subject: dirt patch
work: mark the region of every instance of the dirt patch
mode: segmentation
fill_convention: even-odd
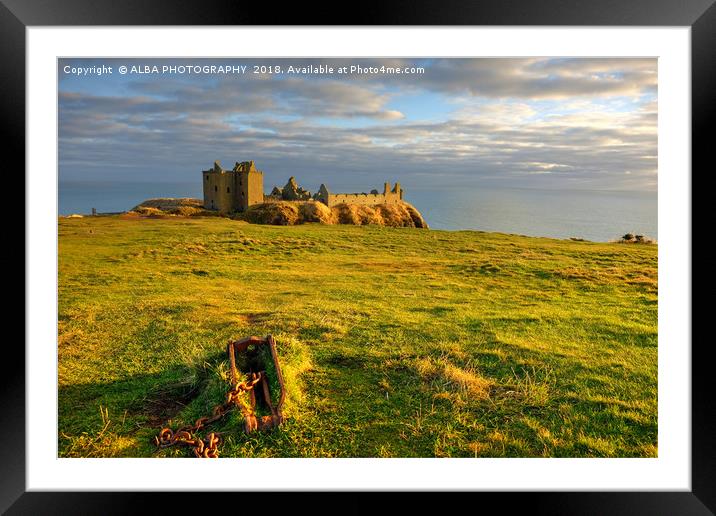
[[[211,368],[205,366],[195,367],[184,366],[180,371],[167,372],[171,375],[171,379],[166,379],[164,383],[157,383],[136,408],[136,413],[146,416],[148,425],[152,427],[160,427],[165,426],[188,406],[194,400],[207,389],[211,372]]]
[[[182,411],[191,400],[190,398],[184,402],[177,400],[166,398],[153,400],[147,400],[144,412],[147,416],[148,425],[152,427],[162,427],[170,420]]]
[[[184,409],[191,401],[197,397],[204,388],[207,382],[204,377],[200,382],[193,386],[183,385],[178,387],[174,386],[159,390],[151,395],[151,397],[146,400],[141,412],[146,415],[149,426],[156,427],[164,426],[168,421],[172,419]]]

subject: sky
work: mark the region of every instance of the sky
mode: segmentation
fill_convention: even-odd
[[[325,182],[333,191],[366,191],[397,180],[407,188],[468,188],[489,185],[520,188],[656,192],[657,184],[657,59],[648,58],[312,59],[60,59],[58,68],[59,136],[59,181],[111,181],[192,182],[217,159],[228,170],[238,161],[254,160],[264,175],[264,190],[285,184],[290,175],[312,192]],[[378,68],[378,73],[337,73],[340,68],[354,66]],[[333,73],[314,73],[301,67],[333,67]],[[389,73],[391,69],[421,69],[413,73]],[[127,66],[128,74],[119,73],[119,66]]]

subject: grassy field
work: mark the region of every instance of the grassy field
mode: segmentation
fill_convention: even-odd
[[[229,382],[225,347],[227,339],[274,334],[288,388],[285,425],[266,434],[243,435],[240,413],[233,413],[210,428],[227,433],[220,449],[221,457],[653,457],[657,455],[657,245],[577,242],[470,231],[454,232],[400,228],[305,225],[292,227],[259,226],[220,218],[121,219],[117,216],[59,220],[58,444],[60,456],[193,456],[189,448],[156,449],[151,439],[168,420],[173,427],[192,422],[223,401]]]

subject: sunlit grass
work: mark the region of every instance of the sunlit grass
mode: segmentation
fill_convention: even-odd
[[[225,348],[227,339],[274,334],[288,390],[284,426],[267,434],[243,435],[241,415],[235,412],[211,428],[226,433],[220,456],[351,457],[655,456],[657,452],[657,246],[565,241],[469,231],[451,232],[397,228],[307,225],[292,227],[259,226],[220,218],[132,219],[98,217],[59,220],[59,447],[61,456],[191,456],[189,449],[156,450],[151,439],[165,423],[175,427],[190,423],[223,401],[229,380]]]

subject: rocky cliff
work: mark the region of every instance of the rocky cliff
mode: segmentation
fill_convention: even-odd
[[[318,201],[309,200],[307,201],[280,201],[263,203],[252,206],[245,212],[235,214],[232,218],[258,224],[281,225],[293,225],[307,223],[364,225],[373,224],[382,226],[428,228],[427,224],[418,210],[407,202],[372,205],[358,205],[340,204],[330,208]],[[158,198],[145,201],[126,213],[128,215],[158,217],[171,215],[180,216],[219,216],[217,211],[203,209],[201,199],[181,198]]]
[[[410,204],[406,202],[368,206],[340,204],[330,208],[321,202],[313,201],[304,202],[274,202],[255,205],[249,208],[248,212],[237,214],[237,218],[256,224],[289,225],[308,223],[365,225],[371,224],[394,227],[405,227],[428,228],[427,224],[418,210]]]

